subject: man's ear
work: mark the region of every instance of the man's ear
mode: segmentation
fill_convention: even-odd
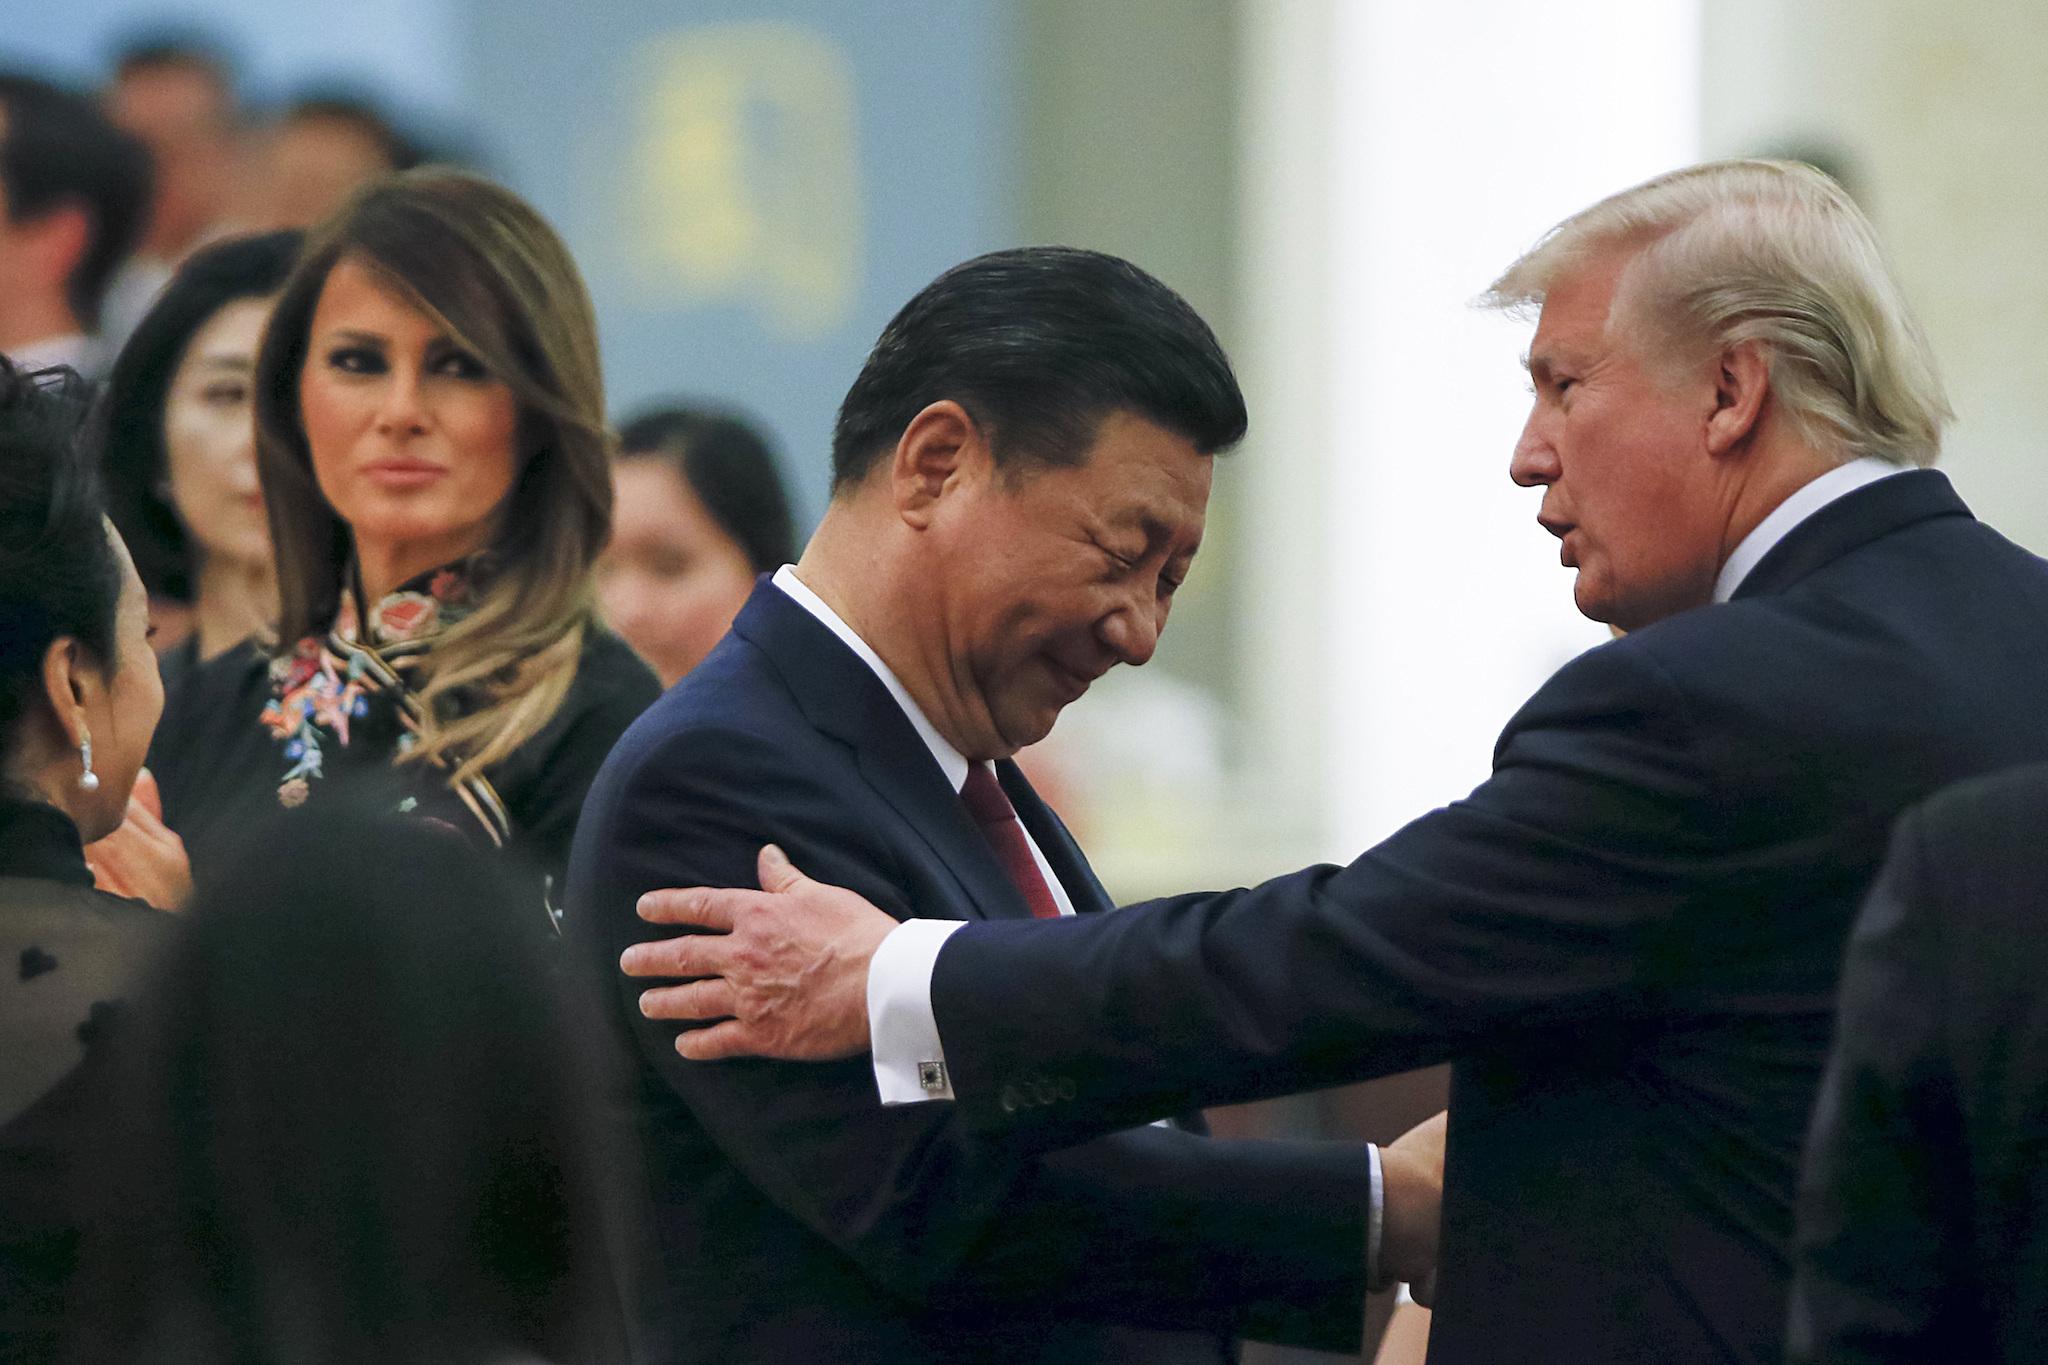
[[[925,407],[907,425],[892,454],[889,469],[890,484],[897,512],[908,524],[921,529],[929,524],[941,501],[991,464],[991,457],[980,426],[962,405],[952,400],[942,400]]]
[[[1716,457],[1729,455],[1754,433],[1770,391],[1769,358],[1761,343],[1746,340],[1722,350],[1715,361],[1715,405],[1706,422],[1706,442],[1709,453]]]

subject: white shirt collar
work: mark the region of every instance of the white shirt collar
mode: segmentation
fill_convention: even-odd
[[[18,370],[35,370],[61,365],[70,367],[89,380],[98,377],[100,355],[98,348],[91,338],[82,333],[75,332],[47,337],[10,349],[8,355]]]
[[[1865,456],[1836,467],[1805,484],[1772,510],[1737,546],[1722,567],[1716,581],[1712,600],[1717,603],[1728,601],[1760,560],[1797,526],[1830,503],[1862,487],[1906,470],[1904,466],[1876,457]]]
[[[784,565],[773,574],[772,584],[827,627],[869,666],[900,706],[954,790],[959,791],[967,778],[970,762],[938,732],[891,669],[871,647],[841,619],[831,607],[796,576],[792,565]]]

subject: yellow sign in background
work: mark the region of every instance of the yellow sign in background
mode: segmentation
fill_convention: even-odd
[[[752,305],[770,333],[793,341],[823,336],[846,323],[856,295],[864,242],[854,80],[849,56],[825,34],[794,23],[760,22],[711,25],[665,35],[645,44],[636,60],[625,211],[619,218],[623,251],[631,277],[651,303]]]

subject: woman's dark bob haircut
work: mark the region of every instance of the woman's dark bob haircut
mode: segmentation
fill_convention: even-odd
[[[123,347],[106,384],[96,423],[108,489],[109,513],[128,547],[144,584],[152,597],[188,603],[195,594],[195,568],[188,533],[169,498],[165,421],[170,387],[194,335],[229,303],[277,294],[290,272],[304,237],[296,230],[227,239],[202,249],[183,264]]]

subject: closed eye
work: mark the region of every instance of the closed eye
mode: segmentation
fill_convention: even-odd
[[[1119,572],[1127,573],[1138,567],[1139,557],[1121,554],[1109,546],[1098,541],[1096,547],[1113,568]]]

